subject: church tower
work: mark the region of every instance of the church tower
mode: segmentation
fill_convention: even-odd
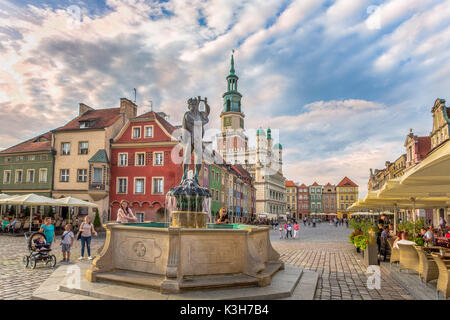
[[[234,59],[234,50],[231,59],[231,65],[229,73],[226,78],[227,84],[227,91],[222,95],[223,101],[223,109],[220,115],[221,121],[221,133],[217,136],[218,149],[226,162],[233,163],[239,162],[241,164],[245,164],[247,159],[247,147],[248,139],[244,133],[244,120],[245,116],[241,108],[241,102],[242,96],[238,91],[238,77],[235,72]]]

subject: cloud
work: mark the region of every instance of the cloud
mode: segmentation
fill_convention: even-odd
[[[236,49],[235,60],[247,129],[262,126],[280,130],[280,139],[285,151],[285,171],[290,179],[306,181],[336,182],[338,175],[357,175],[356,179],[362,186],[370,167],[383,166],[385,160],[395,159],[401,152],[404,137],[410,127],[420,134],[427,134],[431,129],[430,108],[436,97],[444,98],[450,84],[450,44],[447,40],[450,33],[450,0],[331,1],[319,0],[251,0],[244,2],[236,0],[189,0],[147,1],[141,0],[73,1],[0,1],[0,118],[9,125],[0,127],[0,147],[5,147],[65,123],[77,114],[79,101],[97,108],[118,107],[120,97],[134,98],[133,88],[137,88],[140,113],[148,110],[151,100],[156,110],[167,112],[175,124],[179,123],[189,97],[200,95],[207,96],[212,107],[209,128],[220,128],[219,115],[222,110],[222,94],[225,90],[231,49]],[[376,18],[367,11],[373,3],[379,4],[380,28],[368,28],[368,20]],[[68,7],[77,3],[83,16],[76,22]],[[13,132],[10,126],[23,129]]]

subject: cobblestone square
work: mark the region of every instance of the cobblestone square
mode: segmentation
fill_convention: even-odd
[[[404,288],[381,269],[381,290],[369,290],[366,284],[367,280],[366,269],[361,255],[356,253],[355,249],[348,241],[348,235],[352,231],[344,226],[335,227],[326,223],[321,223],[315,228],[302,225],[297,239],[279,240],[279,231],[271,230],[271,238],[274,248],[281,254],[281,258],[286,263],[319,272],[319,279],[315,296],[316,300],[408,300],[413,299]],[[0,299],[30,299],[33,292],[54,270],[39,263],[35,270],[25,269],[22,265],[22,257],[28,253],[24,237],[0,236]],[[104,238],[101,236],[92,240],[91,248],[93,256],[104,242]],[[71,251],[71,261],[77,260],[80,255],[80,241],[76,241]],[[59,242],[60,235],[53,247],[53,252],[57,257],[59,262],[62,257]]]

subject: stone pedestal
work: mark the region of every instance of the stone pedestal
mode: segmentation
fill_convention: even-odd
[[[172,227],[191,228],[206,228],[207,217],[207,213],[203,212],[185,211],[174,211],[171,213],[172,217],[171,225]]]
[[[205,213],[189,212],[178,212],[177,218],[189,218],[189,223],[195,222],[195,227],[186,228],[180,227],[161,228],[145,224],[128,225],[116,223],[110,223],[105,226],[107,233],[105,244],[99,256],[93,262],[91,267],[86,273],[87,280],[91,282],[108,282],[145,287],[157,290],[165,294],[171,294],[185,291],[232,287],[268,286],[276,272],[285,268],[279,254],[272,248],[270,240],[270,228],[265,226],[238,226],[232,229],[219,225],[215,227],[203,228],[197,227],[204,222]]]
[[[370,244],[370,242],[367,246],[366,250],[364,252],[364,260],[367,266],[368,265],[378,265],[378,248],[377,244]]]

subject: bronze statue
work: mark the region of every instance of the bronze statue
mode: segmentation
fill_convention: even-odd
[[[195,180],[198,184],[198,177],[202,162],[203,145],[204,125],[208,123],[209,121],[208,117],[210,113],[210,108],[207,102],[207,97],[203,100],[199,96],[196,98],[190,98],[188,101],[188,106],[189,110],[184,114],[182,126],[183,130],[183,134],[182,138],[184,159],[183,164],[183,176],[182,180],[186,180],[187,173],[191,159],[192,153],[194,153],[195,175]],[[200,111],[199,106],[202,101],[205,103],[205,111]]]

